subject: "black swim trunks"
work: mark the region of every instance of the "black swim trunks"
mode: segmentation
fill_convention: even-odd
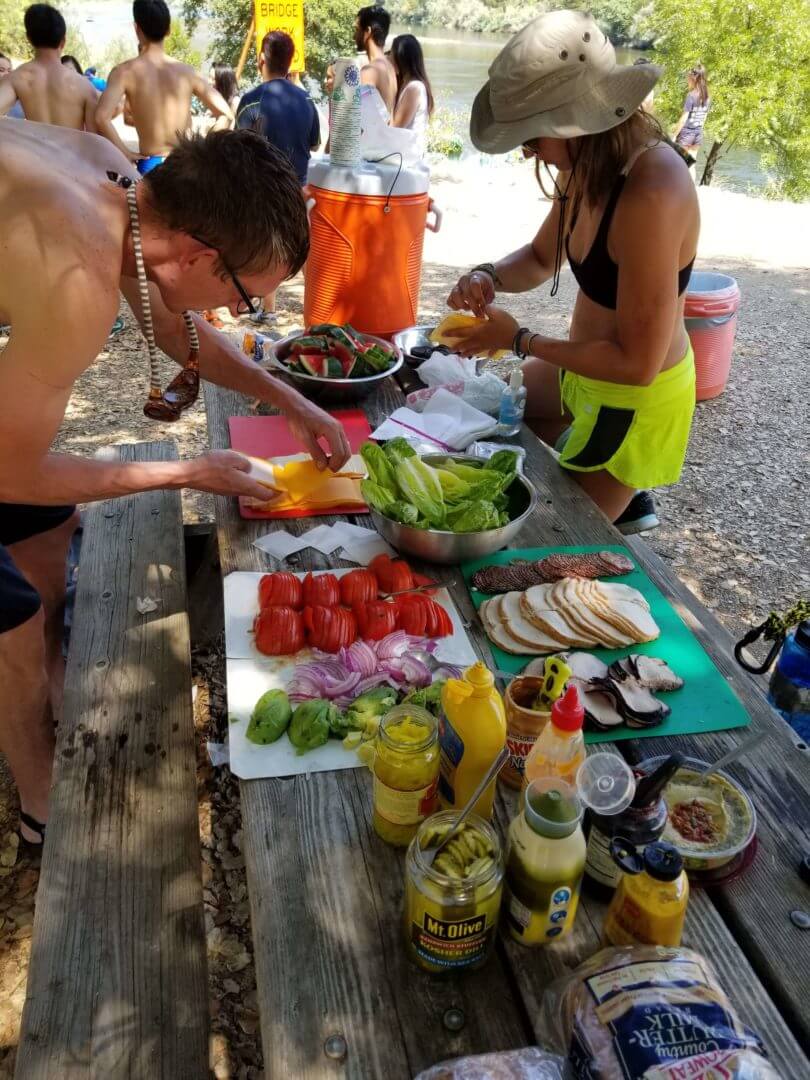
[[[18,569],[6,547],[53,529],[67,521],[75,510],[75,506],[37,506],[24,504],[0,503],[0,634],[15,629],[33,617],[39,609],[41,601],[38,593]]]

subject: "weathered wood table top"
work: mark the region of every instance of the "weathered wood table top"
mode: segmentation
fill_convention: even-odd
[[[364,768],[286,778],[241,782],[246,857],[266,1072],[268,1076],[404,1078],[446,1058],[543,1042],[537,1021],[544,986],[597,950],[605,906],[584,896],[572,934],[560,944],[533,951],[503,938],[484,970],[459,976],[430,977],[409,964],[402,941],[403,853],[381,842],[371,827],[371,778]],[[810,935],[790,922],[792,909],[810,909],[810,890],[796,872],[803,852],[810,851],[810,759],[766,701],[760,687],[734,663],[729,635],[643,541],[621,537],[528,430],[519,438],[527,452],[525,473],[538,490],[539,505],[517,539],[515,547],[625,543],[697,636],[750,713],[752,726],[739,732],[642,740],[615,745],[630,759],[678,749],[715,760],[751,731],[766,727],[770,734],[751,759],[731,768],[757,805],[759,851],[743,878],[713,891],[692,890],[683,942],[710,959],[744,1021],[760,1034],[775,1064],[786,1078],[810,1077],[810,1009],[805,1002],[810,982]],[[242,521],[236,499],[215,499],[222,572],[273,570],[281,565],[254,547],[252,541],[272,528],[274,523]],[[207,384],[205,392],[212,448],[229,447],[228,417],[249,412],[241,397]],[[431,575],[457,582],[452,597],[469,624],[471,640],[484,661],[492,662],[487,641],[458,571],[430,566]],[[404,401],[401,389],[392,380],[364,404],[372,429]],[[346,564],[307,548],[285,563],[291,569],[318,569]],[[495,814],[502,832],[517,810],[514,795],[501,791]],[[342,1064],[326,1057],[323,1044],[335,1033],[344,1038],[348,1051]],[[460,1031],[447,1030],[447,1009],[461,1010],[465,1022]],[[310,529],[312,520],[283,522],[290,531]]]

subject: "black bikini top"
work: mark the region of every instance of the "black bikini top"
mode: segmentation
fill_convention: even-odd
[[[571,257],[569,246],[569,237],[576,223],[576,217],[572,222],[571,229],[566,239],[566,252],[573,275],[583,293],[593,302],[608,309],[615,310],[617,305],[618,267],[609,255],[607,243],[609,229],[629,171],[636,158],[633,158],[617,178],[608,200],[593,243],[585,258],[580,263]],[[678,272],[678,297],[684,293],[688,285],[695,258]]]

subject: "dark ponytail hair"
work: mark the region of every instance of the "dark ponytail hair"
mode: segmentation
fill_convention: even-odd
[[[238,96],[239,91],[238,84],[234,70],[231,66],[223,63],[213,63],[212,68],[214,79],[214,87],[230,106],[233,99]]]
[[[403,34],[394,38],[390,51],[390,59],[394,63],[397,73],[397,101],[408,82],[419,81],[423,83],[427,92],[428,112],[431,116],[434,109],[434,99],[430,82],[426,70],[423,51],[417,38],[410,34]]]
[[[697,64],[689,71],[689,75],[695,80],[695,89],[699,96],[701,105],[705,105],[709,98],[709,93],[705,69],[702,64]]]

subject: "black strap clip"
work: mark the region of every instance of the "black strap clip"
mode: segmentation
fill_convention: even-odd
[[[738,663],[747,671],[753,674],[764,674],[771,668],[781,649],[785,638],[785,633],[780,634],[774,639],[773,644],[764,661],[758,666],[745,658],[743,650],[763,636],[769,624],[769,619],[748,632],[734,645],[734,656]]]

